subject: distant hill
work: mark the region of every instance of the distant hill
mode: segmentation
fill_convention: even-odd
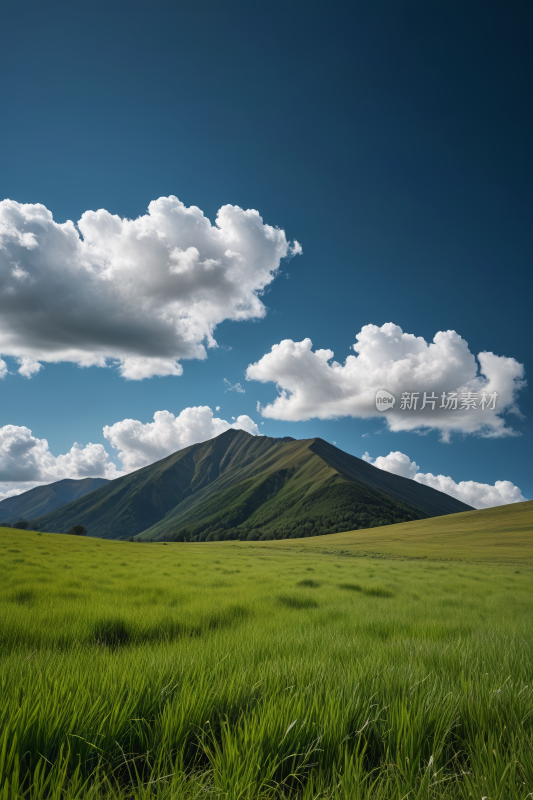
[[[21,519],[33,520],[35,518],[54,511],[106,485],[109,481],[102,478],[86,478],[77,480],[71,479],[64,479],[44,486],[40,486],[13,497],[7,498],[0,502],[0,521],[16,522]]]
[[[434,489],[383,471],[319,439],[298,440],[256,436],[232,429],[211,440],[193,445],[110,483],[93,493],[34,521],[42,530],[65,532],[74,524],[84,524],[91,535],[107,538],[129,538],[199,541],[229,538],[260,539],[301,537],[383,525],[470,510],[469,506]]]
[[[332,535],[316,537],[309,541],[290,541],[276,542],[274,547],[289,548],[296,546],[314,552],[348,555],[362,557],[423,558],[446,561],[463,561],[508,564],[513,563],[533,566],[533,500],[405,523],[375,530],[344,532]]]

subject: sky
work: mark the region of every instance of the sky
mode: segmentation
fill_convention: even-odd
[[[64,477],[115,477],[234,426],[257,435],[324,438],[349,453],[482,507],[533,498],[530,372],[532,367],[531,303],[532,289],[532,12],[531,3],[384,1],[374,2],[156,2],[29,3],[6,6],[0,31],[0,356],[0,499]],[[394,405],[383,411],[375,406],[379,391],[394,396]]]

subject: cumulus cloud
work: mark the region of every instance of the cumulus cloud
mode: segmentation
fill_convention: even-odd
[[[507,426],[503,414],[507,412],[519,414],[516,404],[517,393],[525,385],[523,365],[514,359],[483,351],[476,357],[470,352],[467,342],[454,331],[439,331],[429,344],[424,338],[405,333],[396,324],[388,323],[381,327],[366,325],[356,337],[357,341],[353,348],[357,355],[349,355],[343,365],[333,360],[334,352],[327,349],[312,350],[312,342],[308,338],[298,343],[288,339],[277,344],[255,364],[248,365],[246,379],[276,383],[280,395],[271,404],[259,409],[264,417],[295,421],[313,418],[328,419],[345,416],[364,418],[383,416],[391,431],[439,430],[444,440],[448,440],[452,432],[473,433],[490,437],[515,435],[513,429]],[[379,390],[388,390],[397,400],[387,411],[377,411],[376,395]],[[402,407],[403,394],[416,396],[416,407]],[[476,398],[476,407],[462,407],[467,395]],[[457,409],[453,409],[452,393],[456,393]]]
[[[137,420],[125,419],[112,425],[104,427],[104,436],[117,451],[126,473],[151,463],[187,446],[210,439],[229,429],[244,430],[253,435],[259,435],[258,427],[248,415],[240,415],[232,424],[222,419],[214,417],[211,409],[207,406],[185,408],[177,417],[169,411],[157,411],[154,415],[154,421],[144,424]]]
[[[56,457],[50,452],[47,440],[35,437],[30,429],[22,426],[6,425],[0,429],[0,481],[23,483],[48,483],[67,478],[77,479],[87,477],[103,477],[111,479],[120,474],[111,460],[103,445],[90,443],[83,447],[75,442],[69,452]],[[26,491],[23,487],[20,491]]]
[[[520,489],[510,481],[496,481],[494,485],[480,483],[473,481],[462,481],[457,483],[449,476],[420,473],[418,465],[403,453],[395,451],[384,457],[377,457],[374,461],[367,451],[362,457],[364,460],[385,471],[408,478],[412,479],[419,483],[433,488],[452,496],[465,503],[479,509],[525,501]]]
[[[418,482],[446,493],[476,508],[484,508],[525,501],[520,489],[510,481],[496,481],[494,485],[484,484],[473,481],[463,481],[456,483],[448,476],[428,474],[418,474],[415,478]]]
[[[301,253],[301,245],[287,242],[284,231],[264,223],[258,212],[226,204],[219,210],[215,226],[194,206],[188,208],[173,195],[150,202],[148,213],[134,220],[123,219],[103,209],[85,212],[78,223],[56,223],[46,206],[5,200],[0,203],[0,354],[17,358],[20,372],[28,378],[38,370],[41,362],[71,361],[82,366],[117,364],[124,378],[135,380],[156,376],[183,374],[180,359],[206,358],[206,346],[215,347],[214,330],[224,319],[245,320],[264,317],[266,311],[259,295],[276,275],[282,258]],[[0,378],[6,374],[7,366],[0,360]]]
[[[374,465],[381,469],[409,479],[414,479],[419,469],[418,465],[407,456],[399,451],[391,452],[385,457],[379,457],[374,460],[369,456],[366,460],[370,463],[374,463]],[[367,451],[366,455],[369,455]]]
[[[39,362],[28,356],[24,356],[16,360],[19,362],[19,373],[25,377],[30,378],[40,370],[42,366]]]

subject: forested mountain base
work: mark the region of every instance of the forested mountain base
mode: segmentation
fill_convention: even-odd
[[[258,502],[258,508],[254,509],[240,493],[232,506],[224,505],[221,511],[215,512],[196,524],[188,524],[163,534],[161,539],[167,541],[195,542],[233,540],[251,541],[308,537],[345,531],[370,528],[427,518],[427,514],[392,498],[384,493],[351,483],[336,483],[333,479],[329,485],[321,489],[320,493],[306,494],[306,487],[283,496],[278,495],[269,502]],[[215,497],[211,505],[217,505]]]

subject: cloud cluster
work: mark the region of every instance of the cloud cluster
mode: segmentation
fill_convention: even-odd
[[[104,428],[104,436],[118,452],[122,465],[122,470],[117,469],[103,445],[90,443],[83,447],[75,442],[68,453],[56,457],[50,452],[47,440],[35,437],[30,429],[21,426],[7,425],[0,429],[0,500],[17,495],[36,486],[53,482],[66,478],[103,477],[111,480],[162,458],[185,447],[212,438],[229,429],[244,430],[253,435],[261,435],[257,426],[249,416],[242,415],[230,422],[214,416],[209,406],[186,408],[177,416],[167,411],[155,412],[153,422],[144,424],[137,420],[126,419]]]
[[[275,276],[282,258],[302,252],[299,243],[289,244],[283,230],[264,224],[258,212],[229,205],[221,207],[213,226],[197,206],[188,208],[173,195],[150,202],[148,213],[134,220],[123,219],[104,210],[86,211],[78,222],[55,223],[50,211],[41,204],[21,204],[10,200],[0,201],[0,354],[12,356],[19,362],[19,372],[28,377],[38,371],[42,362],[70,361],[85,366],[118,363],[123,377],[136,380],[157,376],[182,374],[180,359],[206,358],[205,346],[215,346],[214,330],[224,319],[243,320],[262,317],[266,312],[259,295]],[[0,378],[8,368],[0,359]]]
[[[526,501],[519,488],[509,481],[496,481],[494,485],[485,484],[472,481],[462,481],[457,483],[449,476],[420,473],[418,465],[402,452],[390,452],[387,456],[374,459],[366,452],[363,456],[364,460],[385,471],[408,478],[412,479],[419,483],[433,488],[452,496],[461,501],[478,509]]]
[[[424,338],[405,333],[396,324],[388,323],[382,326],[366,325],[356,337],[357,341],[353,348],[357,355],[349,355],[344,364],[333,361],[334,352],[324,349],[313,351],[310,338],[299,342],[288,339],[277,344],[255,364],[248,365],[246,379],[275,383],[280,394],[271,404],[259,409],[264,417],[282,420],[328,419],[346,416],[365,418],[383,416],[391,431],[439,430],[444,440],[448,440],[452,432],[473,433],[494,438],[514,434],[503,417],[504,412],[519,413],[516,404],[516,394],[525,384],[523,366],[514,359],[483,352],[476,357],[470,352],[467,342],[454,331],[439,331],[429,344]],[[396,403],[384,413],[376,409],[376,393],[383,388],[396,397]],[[402,393],[418,394],[417,408],[401,408]],[[461,408],[462,394],[477,395],[476,408]],[[451,393],[457,393],[458,407],[442,407],[442,393],[446,393],[446,404]],[[496,393],[494,408],[480,407],[482,392],[488,397]],[[424,393],[429,397],[434,396],[438,400],[422,409]]]
[[[169,411],[159,411],[154,414],[154,422],[143,424],[139,420],[125,419],[112,425],[104,427],[104,436],[118,452],[124,471],[129,472],[156,461],[187,446],[210,439],[229,429],[244,430],[253,435],[260,435],[258,427],[248,415],[240,415],[233,423],[214,417],[211,409],[207,406],[185,408],[177,417]]]
[[[77,479],[87,477],[104,477],[112,480],[119,474],[103,445],[90,443],[83,447],[75,442],[68,453],[56,457],[50,452],[47,440],[35,437],[30,429],[22,426],[6,425],[0,429],[0,481],[29,483],[48,483],[67,478]]]

